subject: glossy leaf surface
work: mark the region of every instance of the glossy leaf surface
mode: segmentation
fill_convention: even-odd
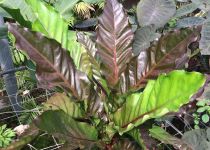
[[[61,16],[52,6],[48,5],[40,0],[15,0],[13,6],[13,0],[3,0],[2,3],[0,1],[0,5],[2,5],[15,20],[21,25],[25,27],[27,27],[33,30],[34,31],[43,33],[43,34],[49,38],[54,39],[62,45],[62,48],[67,49],[70,53],[74,61],[75,65],[79,68],[80,59],[81,59],[82,48],[80,44],[76,42],[76,33],[77,32],[68,30],[68,22],[64,20]]]
[[[194,72],[190,73],[183,71],[174,71],[166,75],[164,74],[159,76],[157,80],[150,80],[147,85],[143,93],[138,93],[132,94],[128,96],[125,103],[119,110],[115,112],[113,116],[113,120],[120,134],[122,134],[127,131],[139,125],[152,118],[157,118],[162,116],[170,112],[175,112],[179,110],[180,106],[189,102],[191,96],[195,93],[204,85],[205,81],[205,76],[199,73]]]
[[[185,62],[185,54],[187,51],[188,47],[190,43],[196,40],[199,35],[197,31],[196,30],[192,30],[184,29],[186,30],[181,30],[167,33],[167,34],[162,36],[156,44],[154,44],[148,49],[140,52],[140,55],[135,59],[134,59],[130,65],[129,74],[130,72],[130,82],[134,84],[136,89],[143,87],[144,87],[148,79],[154,79],[161,73],[166,73],[175,69],[180,69]],[[181,60],[181,65],[180,63]]]
[[[77,34],[77,38],[78,42],[82,44],[86,50],[82,55],[81,62],[80,64],[82,68],[80,69],[83,70],[87,70],[86,72],[89,76],[90,77],[92,78],[92,76],[96,78],[96,79],[101,77],[100,72],[100,67],[99,63],[96,59],[95,57],[96,53],[97,49],[96,51],[96,46],[94,42],[89,38],[90,37],[81,32],[78,32]],[[86,63],[84,63],[84,59],[86,59]]]
[[[104,10],[103,14],[99,17],[99,23],[97,33],[97,52],[99,56],[101,61],[102,73],[105,77],[110,87],[114,87],[118,82],[121,74],[126,68],[126,63],[128,63],[131,58],[132,48],[133,33],[129,24],[127,15],[125,13],[121,4],[116,0],[107,0]]]
[[[37,66],[36,74],[38,80],[41,85],[47,88],[50,88],[54,86],[61,86],[65,88],[66,89],[70,90],[71,94],[77,98],[81,98],[84,93],[82,92],[80,79],[82,78],[85,80],[87,80],[86,76],[80,73],[76,70],[72,59],[67,55],[66,51],[62,48],[61,49],[61,45],[54,40],[51,40],[45,37],[39,33],[32,32],[25,28],[21,28],[16,25],[10,23],[9,27],[9,31],[15,36],[16,40],[16,44],[18,48],[23,50],[26,51],[29,56],[36,62]]]
[[[176,5],[174,1],[175,0],[141,0],[138,5],[137,8],[137,15],[139,24],[143,27],[144,26],[152,25],[152,24],[156,26],[157,28],[162,27],[166,24],[175,13],[176,11]]]

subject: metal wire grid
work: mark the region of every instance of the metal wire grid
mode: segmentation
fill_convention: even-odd
[[[32,97],[34,98],[30,100],[34,100],[43,99],[48,100],[50,96],[54,94],[56,92],[52,91],[45,90],[45,93],[42,94],[35,97],[32,96],[34,95],[30,95],[31,92],[37,90],[39,90],[39,88],[34,88],[29,90],[28,89],[27,94],[24,95],[22,92],[24,91],[18,91],[16,94],[12,95],[3,96],[2,94],[0,97],[0,122],[3,123],[1,122],[8,124],[8,126],[12,119],[12,121],[17,120],[17,122],[16,126],[20,125],[21,124],[20,120],[19,116],[20,118],[21,113],[27,113],[36,112],[41,113],[39,109],[38,108],[30,109],[24,108],[23,105],[25,103],[30,101],[22,101],[21,104],[18,104],[17,102],[14,104],[13,105],[9,103],[9,97],[13,96],[14,97],[18,97],[16,96],[21,95],[22,100],[23,99],[27,97]],[[60,149],[62,145],[62,143],[59,143],[54,136],[51,136],[52,140],[53,140],[54,144],[51,145],[40,149],[36,148],[36,146],[35,145],[29,144],[27,146],[29,150],[53,150]],[[22,107],[22,110],[17,112],[13,111],[13,109],[12,109],[14,105],[18,105]],[[1,88],[0,91],[3,91],[5,88],[3,84],[1,84]],[[18,82],[20,78],[22,80],[23,76],[16,76]],[[1,77],[0,79],[0,83],[3,83],[3,79]],[[39,136],[45,136],[48,134],[46,133],[43,134]]]

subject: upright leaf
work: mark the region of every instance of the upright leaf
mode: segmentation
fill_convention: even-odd
[[[80,63],[85,65],[83,65],[80,66],[84,68],[83,70],[89,70],[86,72],[92,79],[92,76],[96,78],[96,79],[100,78],[101,74],[100,76],[100,66],[98,62],[95,57],[96,53],[96,48],[95,44],[88,36],[81,32],[78,32],[77,34],[77,38],[78,42],[79,42],[85,47],[86,51],[87,52],[83,53],[83,56],[87,56],[85,57],[89,60],[86,61],[88,61],[86,65],[83,62]],[[85,60],[83,59],[80,60],[83,61]]]
[[[27,29],[21,28],[16,25],[10,24],[9,26],[9,30],[16,38],[16,44],[18,48],[23,50],[27,52],[30,57],[37,63],[37,68],[36,72],[37,78],[40,84],[45,87],[48,88],[55,86],[61,86],[71,91],[72,95],[79,99],[80,98],[81,98],[83,94],[83,90],[85,90],[85,87],[80,87],[82,86],[81,79],[87,80],[86,76],[85,76],[77,71],[71,58],[67,54],[65,50],[61,48],[60,44],[55,41],[56,40],[51,40],[38,33],[32,32]]]
[[[133,61],[130,66],[130,71],[131,77],[135,86],[135,88],[139,88],[144,87],[148,79],[153,79],[157,77],[160,73],[166,73],[175,69],[180,69],[180,60],[185,59],[187,60],[185,53],[187,52],[188,46],[191,42],[196,41],[198,36],[199,36],[198,32],[195,30],[191,30],[185,29],[187,30],[181,30],[167,33],[167,34],[162,36],[159,40],[159,41],[154,44],[148,49],[140,52],[139,56],[135,59]]]
[[[73,15],[73,8],[78,1],[79,3],[79,0],[59,0],[57,1],[56,1],[54,5],[55,5],[55,9],[68,21]]]
[[[132,46],[133,34],[131,28],[129,24],[127,15],[125,13],[121,4],[116,0],[107,0],[104,10],[103,14],[101,15],[99,19],[99,23],[97,33],[97,51],[102,63],[101,65],[102,69],[102,73],[105,77],[110,87],[114,87],[118,82],[119,78],[122,73],[126,68],[126,63],[128,63],[131,58]]]
[[[162,27],[166,24],[175,13],[176,11],[176,5],[174,1],[175,0],[141,0],[138,5],[137,8],[137,13],[138,21],[140,25],[141,26],[145,26],[154,24],[157,28]]]
[[[143,93],[135,93],[128,96],[125,103],[119,110],[115,112],[113,116],[113,120],[120,134],[122,134],[127,131],[139,125],[152,118],[157,118],[162,116],[169,112],[173,111],[173,112],[177,111],[183,105],[190,101],[191,96],[199,90],[199,88],[203,86],[205,82],[205,76],[199,73],[194,72],[190,73],[183,71],[174,71],[166,75],[160,75],[156,81],[152,80],[149,81]]]
[[[32,22],[32,29],[35,31],[43,33],[46,36],[50,38],[52,38],[61,43],[62,47],[66,49],[68,49],[68,44],[71,44],[69,43],[68,42],[69,34],[68,27],[68,23],[63,20],[60,15],[60,14],[55,11],[52,6],[47,5],[43,2],[39,0],[26,0],[27,4],[31,7],[32,12],[36,15],[36,18],[34,22]]]

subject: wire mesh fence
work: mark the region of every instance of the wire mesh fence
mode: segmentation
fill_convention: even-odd
[[[28,124],[39,115],[42,111],[41,107],[40,107],[42,103],[47,101],[55,92],[56,91],[50,90],[46,90],[36,87],[36,85],[29,80],[26,79],[28,78],[24,75],[27,74],[27,70],[16,71],[16,77],[18,85],[18,90],[16,94],[12,95],[7,95],[6,93],[6,89],[3,78],[1,76],[0,81],[0,123],[3,124],[7,124],[9,128],[14,128],[22,124]],[[48,140],[43,142],[44,144],[40,145],[40,143],[37,147],[37,143],[33,142],[29,144],[24,148],[22,149],[29,150],[52,150],[59,149],[62,145],[62,143],[58,141],[55,137],[50,135],[46,133],[44,133],[38,136],[37,139]],[[19,103],[17,102],[13,104],[10,103],[9,98],[9,97],[16,97],[16,99],[19,95],[21,102]],[[14,105],[18,105],[21,109],[20,111],[14,111]]]

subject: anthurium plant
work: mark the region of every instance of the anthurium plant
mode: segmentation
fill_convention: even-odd
[[[183,70],[186,62],[189,60],[188,47],[191,43],[196,41],[200,35],[200,28],[187,28],[170,31],[166,31],[164,27],[167,23],[176,13],[176,4],[174,0],[141,0],[137,7],[137,18],[139,25],[138,29],[133,31],[128,16],[121,3],[116,0],[106,0],[102,15],[98,19],[98,24],[96,28],[96,34],[90,36],[86,33],[73,31],[68,29],[68,24],[58,11],[39,0],[26,0],[21,2],[31,13],[26,13],[22,11],[20,5],[16,7],[12,8],[8,0],[1,0],[0,5],[18,22],[15,24],[8,23],[8,30],[13,34],[16,39],[16,44],[17,48],[25,51],[28,55],[36,64],[36,76],[40,86],[44,88],[60,87],[63,92],[54,94],[44,105],[44,112],[33,122],[38,128],[66,141],[63,148],[70,149],[114,149],[118,150],[135,149],[151,149],[156,146],[149,143],[152,137],[149,137],[149,130],[145,128],[144,124],[166,115],[170,112],[177,112],[181,106],[188,103],[193,95],[195,94],[205,85],[206,79],[205,75],[197,72],[187,72]],[[17,14],[23,17],[16,17]]]

